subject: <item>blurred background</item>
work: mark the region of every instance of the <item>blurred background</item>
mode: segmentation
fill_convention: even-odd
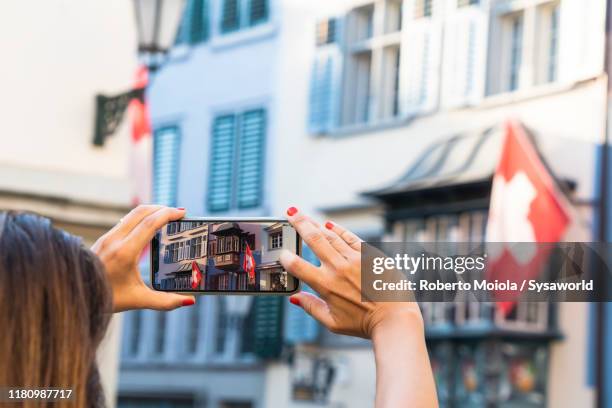
[[[492,181],[509,120],[524,129],[571,210],[571,221],[562,238],[567,241],[608,240],[608,48],[607,0],[55,0],[30,2],[7,0],[0,5],[1,93],[0,208],[36,211],[54,219],[56,224],[93,242],[137,203],[151,202],[186,207],[189,215],[240,216],[283,216],[288,206],[340,223],[368,240],[485,241]],[[169,407],[256,408],[271,407],[373,407],[376,371],[368,341],[331,334],[282,297],[200,297],[194,307],[169,312],[135,311],[115,316],[99,357],[109,406],[140,408]],[[442,407],[554,407],[611,406],[612,364],[608,306],[579,303],[518,305],[511,315],[498,314],[491,305],[422,304],[430,353]],[[144,257],[143,274],[148,280],[148,263]],[[308,249],[304,257],[318,262]]]

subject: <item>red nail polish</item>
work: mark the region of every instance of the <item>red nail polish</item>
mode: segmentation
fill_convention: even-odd
[[[294,304],[292,305],[300,306],[300,302],[298,298],[296,297],[290,297],[289,299],[290,303]]]
[[[334,224],[332,222],[328,221],[325,224],[325,226],[327,229],[332,230],[334,226]]]
[[[191,306],[195,304],[195,300],[191,298],[186,298],[188,299],[184,299],[182,303],[182,306]]]
[[[287,209],[287,213],[290,217],[291,216],[295,215],[298,211],[299,210],[295,207],[291,207]]]
[[[178,207],[177,210],[181,210],[181,211],[186,209],[183,207]]]

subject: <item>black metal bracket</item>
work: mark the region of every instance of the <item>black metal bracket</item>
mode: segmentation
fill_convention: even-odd
[[[118,95],[112,96],[107,96],[100,94],[96,95],[95,106],[95,123],[93,143],[96,146],[103,146],[107,137],[113,135],[121,123],[126,110],[129,104],[132,99],[138,99],[144,102],[145,88],[136,88]]]

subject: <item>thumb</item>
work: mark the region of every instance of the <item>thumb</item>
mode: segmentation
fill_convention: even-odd
[[[304,309],[304,311],[329,329],[334,326],[334,319],[330,312],[328,305],[325,301],[313,294],[306,292],[301,292],[291,296],[289,299],[291,303]]]
[[[143,307],[150,309],[164,311],[174,310],[174,309],[185,306],[191,306],[195,304],[195,296],[182,295],[174,293],[161,292],[151,290],[147,295],[146,305]]]

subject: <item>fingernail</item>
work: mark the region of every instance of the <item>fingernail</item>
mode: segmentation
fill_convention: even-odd
[[[332,230],[334,226],[334,225],[331,221],[327,221],[325,224],[325,227],[330,230]]]
[[[195,300],[191,298],[186,298],[188,299],[184,299],[182,303],[182,306],[191,306],[195,304]]]
[[[296,297],[290,297],[289,300],[291,304],[298,306],[300,306],[300,302],[298,298]]]
[[[178,207],[177,210],[181,210],[181,211],[186,209],[183,207]]]
[[[291,216],[295,215],[298,211],[299,210],[295,207],[291,207],[287,209],[287,213],[290,217]]]

